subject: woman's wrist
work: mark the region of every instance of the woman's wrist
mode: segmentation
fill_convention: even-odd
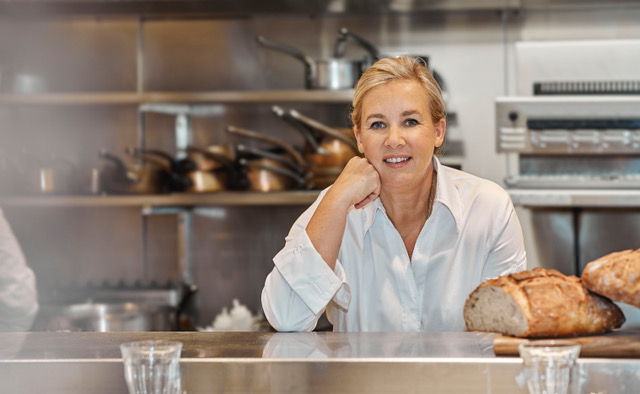
[[[339,185],[334,184],[327,192],[323,200],[330,204],[332,208],[337,211],[346,213],[355,203],[351,194],[348,190],[345,190]]]

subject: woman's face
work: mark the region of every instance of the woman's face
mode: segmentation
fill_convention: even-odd
[[[432,166],[432,158],[435,147],[441,146],[444,140],[446,121],[442,119],[434,125],[430,113],[428,97],[423,87],[413,80],[396,80],[373,88],[363,98],[361,123],[355,131],[359,149],[379,173],[383,187],[419,187],[427,182]]]

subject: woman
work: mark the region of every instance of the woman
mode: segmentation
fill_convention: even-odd
[[[521,228],[507,193],[496,184],[441,165],[434,154],[443,143],[446,130],[446,111],[440,88],[422,62],[410,57],[382,59],[365,72],[356,86],[353,104],[352,120],[359,150],[366,158],[352,158],[333,185],[322,192],[316,202],[297,220],[286,239],[286,245],[274,258],[275,267],[267,278],[262,294],[263,309],[268,320],[279,331],[312,331],[324,310],[335,331],[462,331],[465,327],[461,310],[469,293],[484,280],[525,269],[526,261]]]

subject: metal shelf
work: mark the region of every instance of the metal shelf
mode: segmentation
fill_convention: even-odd
[[[108,195],[94,196],[28,196],[4,197],[0,198],[0,206],[7,207],[100,207],[180,207],[225,205],[226,206],[266,206],[289,205],[308,205],[315,201],[321,191],[311,191],[259,192],[225,192],[201,194],[137,195],[125,196],[121,195],[117,196]]]
[[[148,110],[153,110],[153,105],[177,103],[184,104],[217,103],[241,103],[252,102],[256,103],[287,102],[302,102],[347,103],[351,101],[354,91],[350,90],[273,90],[269,91],[220,91],[198,92],[105,92],[83,93],[44,93],[22,94],[0,94],[0,104],[13,104],[17,105],[32,104],[62,105],[131,104],[146,104]]]

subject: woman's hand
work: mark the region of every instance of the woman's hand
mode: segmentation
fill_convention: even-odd
[[[356,157],[352,157],[347,164],[339,176],[334,183],[333,187],[334,191],[343,194],[350,202],[349,206],[353,205],[356,208],[360,208],[377,199],[380,193],[380,178],[378,173],[374,167],[370,164],[366,158]]]
[[[359,208],[378,198],[380,191],[380,177],[375,168],[365,158],[355,157],[350,160],[318,206],[306,228],[309,238],[318,252],[331,269],[334,269],[343,235],[349,209],[353,206]]]

